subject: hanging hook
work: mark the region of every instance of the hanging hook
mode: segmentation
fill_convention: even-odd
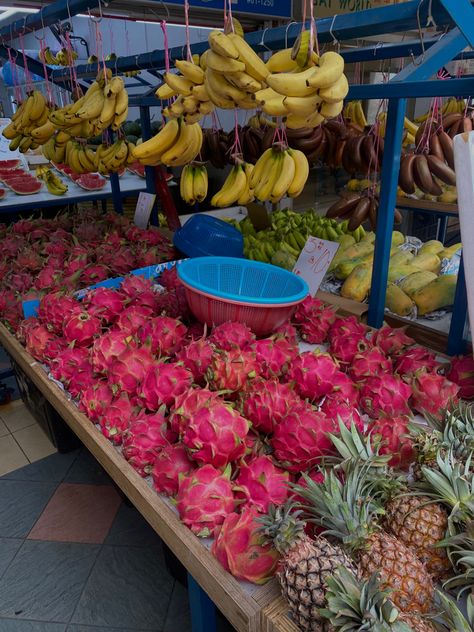
[[[90,20],[95,23],[97,24],[101,22],[103,20],[102,9],[102,4],[101,0],[99,0],[98,6],[99,10],[99,16],[100,17],[96,18],[91,14],[90,8],[88,8],[88,12]]]
[[[335,23],[337,16],[337,14],[335,14],[332,19],[331,25],[329,31],[329,35],[331,36],[333,45],[339,48],[340,50],[340,44],[333,31],[334,27],[335,27]]]
[[[170,18],[170,13],[169,8],[166,3],[162,0],[158,0],[163,8],[166,12],[166,16],[165,20],[169,20]],[[154,15],[161,21],[163,21],[163,20],[156,11],[150,8],[149,11]]]
[[[271,49],[266,45],[264,41],[265,35],[268,29],[268,27],[264,29],[261,40],[258,45],[261,46],[263,46],[267,51],[272,52],[272,49]]]
[[[288,48],[288,31],[289,27],[293,24],[297,24],[297,22],[293,20],[287,24],[285,32],[285,48]]]

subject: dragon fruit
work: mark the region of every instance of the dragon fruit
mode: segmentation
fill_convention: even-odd
[[[458,385],[450,381],[446,377],[433,373],[428,373],[423,371],[415,372],[412,383],[413,393],[413,408],[421,414],[427,414],[441,421],[444,415],[444,410],[449,409],[458,402],[458,394],[460,389]]]
[[[124,391],[131,396],[136,394],[144,379],[148,371],[157,363],[148,349],[144,347],[139,348],[133,347],[128,347],[109,365],[108,372],[108,379],[111,384],[120,391]],[[158,406],[153,410],[158,410]]]
[[[15,334],[16,338],[18,339],[21,344],[26,345],[26,336],[29,330],[31,330],[37,327],[41,324],[37,317],[30,317],[27,319],[22,320]]]
[[[213,403],[220,401],[219,394],[208,389],[198,388],[190,388],[175,398],[175,402],[171,412],[170,419],[171,428],[181,437],[187,426],[197,411],[205,407],[209,407]]]
[[[38,309],[38,319],[52,331],[58,334],[62,334],[63,322],[81,307],[75,299],[60,292],[53,292],[45,295],[40,301]]]
[[[187,452],[185,448],[181,443],[167,445],[159,451],[154,461],[151,473],[155,490],[168,496],[175,496],[178,490],[180,477],[191,473],[196,467],[190,460]]]
[[[255,340],[255,336],[247,326],[238,322],[227,322],[214,328],[210,336],[210,342],[214,344],[218,350],[230,351],[234,349],[241,350],[245,349]]]
[[[274,338],[284,338],[290,344],[294,346],[298,346],[298,337],[296,329],[291,323],[287,322],[274,330],[273,335]]]
[[[191,315],[185,294],[185,288],[181,287],[157,295],[155,301],[155,312],[158,314],[180,319],[187,322],[191,319]]]
[[[88,417],[91,421],[96,422],[103,416],[110,405],[115,395],[105,380],[101,380],[94,384],[88,388],[81,394],[79,407]]]
[[[320,344],[325,342],[328,336],[329,331],[336,319],[336,315],[335,310],[325,305],[321,300],[308,296],[298,307],[294,316],[294,320],[298,325],[299,332],[303,340],[313,344]]]
[[[329,393],[333,390],[333,379],[338,371],[338,366],[329,354],[317,351],[312,352],[308,351],[303,353],[296,357],[292,363],[286,376],[286,380],[290,382],[294,382],[296,392],[304,399],[315,401],[320,399]]]
[[[244,456],[246,449],[244,439],[250,429],[250,423],[231,407],[222,402],[215,401],[197,410],[191,418],[184,430],[182,440],[191,458],[199,463],[212,465],[218,468],[223,468],[229,463],[237,460]]]
[[[177,438],[170,429],[164,415],[160,412],[149,415],[142,410],[138,415],[132,418],[122,437],[122,453],[124,457],[137,472],[143,477],[151,473],[155,461],[161,449],[171,444]]]
[[[321,300],[311,296],[307,296],[297,307],[295,312],[293,316],[293,321],[299,324],[303,323],[313,316],[313,314],[323,309],[326,305]]]
[[[100,319],[94,316],[89,315],[86,311],[82,311],[73,313],[68,320],[65,321],[63,325],[63,334],[68,343],[73,343],[78,346],[83,346],[87,347],[91,345],[94,339],[100,334],[102,326]]]
[[[384,326],[375,332],[371,339],[373,344],[377,346],[387,355],[392,357],[398,355],[407,348],[415,344],[415,341],[407,335],[404,328],[392,328],[388,326]]]
[[[158,363],[148,369],[140,386],[138,392],[148,410],[153,411],[157,410],[163,405],[170,407],[174,404],[177,397],[189,389],[193,380],[192,373],[179,363]]]
[[[435,354],[425,348],[417,346],[409,349],[397,357],[395,365],[395,373],[406,379],[408,381],[412,381],[416,371],[423,370],[430,372],[436,372],[442,367],[442,363],[436,360]]]
[[[244,416],[251,421],[254,429],[266,434],[270,434],[278,423],[289,413],[292,408],[301,404],[301,400],[292,388],[287,384],[281,384],[275,379],[267,381],[258,379],[252,382],[250,388],[242,393],[242,411]]]
[[[391,455],[389,465],[395,469],[408,470],[410,466],[416,459],[416,451],[412,440],[410,436],[409,425],[411,421],[410,417],[403,415],[393,416],[382,415],[370,424],[368,430],[371,434],[373,440],[380,442],[379,455]]]
[[[134,335],[138,330],[142,328],[153,315],[153,310],[150,308],[145,306],[131,305],[123,310],[119,315],[115,323],[115,328],[130,335]]]
[[[447,379],[459,386],[459,395],[462,399],[469,400],[474,399],[474,360],[472,356],[466,356],[468,355],[451,358],[449,371],[446,375]]]
[[[187,330],[186,326],[178,320],[164,316],[159,316],[147,321],[137,334],[142,343],[149,347],[152,353],[162,357],[167,357],[175,355],[183,345]]]
[[[179,280],[176,266],[172,267],[172,268],[164,270],[158,278],[159,284],[168,290],[172,290],[176,288],[181,286],[181,282]]]
[[[339,402],[345,402],[354,407],[358,407],[360,400],[360,386],[355,384],[350,378],[349,376],[341,371],[337,371],[334,375],[332,381],[332,390],[328,393],[327,397],[331,399],[334,403]]]
[[[280,556],[276,549],[270,543],[266,543],[261,531],[261,525],[258,520],[258,513],[255,508],[245,506],[240,514],[235,512],[229,514],[225,519],[217,534],[212,546],[211,551],[226,571],[230,572],[235,578],[257,584],[263,584],[267,582],[274,576]]]
[[[375,377],[380,375],[383,373],[392,373],[392,362],[390,358],[386,357],[384,353],[377,347],[371,347],[355,355],[348,372],[351,378],[356,382],[362,382],[369,377]]]
[[[151,279],[147,279],[143,276],[135,275],[129,275],[123,279],[121,284],[120,289],[128,298],[134,298],[142,293],[150,292],[154,292],[154,284]]]
[[[38,323],[35,327],[28,327],[25,333],[25,342],[26,350],[37,360],[41,362],[45,361],[45,352],[47,351],[48,347],[56,338],[56,336],[48,330],[45,326]]]
[[[176,497],[176,506],[181,520],[199,537],[210,537],[214,535],[218,526],[223,523],[227,515],[234,511],[236,503],[229,478],[230,474],[230,468],[223,473],[210,465],[206,465],[180,478],[178,493]]]
[[[91,370],[91,366],[88,349],[79,347],[72,348],[68,348],[57,356],[52,363],[51,372],[53,378],[61,382],[67,387],[71,379],[76,375],[82,372],[87,372]]]
[[[368,349],[370,346],[368,339],[358,333],[334,336],[330,339],[330,344],[329,348],[330,352],[339,362],[342,368],[345,369],[352,363],[356,355],[357,355]]]
[[[95,284],[100,282],[110,277],[111,273],[110,269],[104,265],[98,264],[93,264],[85,267],[81,272],[80,278],[81,284],[87,286]]]
[[[97,382],[97,378],[94,375],[91,365],[84,371],[79,372],[74,374],[69,381],[68,390],[73,399],[80,398],[80,397],[84,391],[92,387]]]
[[[105,414],[101,417],[99,422],[103,435],[117,445],[121,445],[123,434],[127,429],[131,420],[135,414],[135,409],[127,394],[123,392],[113,400],[106,410]]]
[[[28,248],[17,255],[16,262],[19,268],[23,268],[29,270],[33,272],[37,272],[42,269],[43,265],[43,260],[41,256],[37,253]]]
[[[44,360],[47,364],[51,364],[53,360],[67,348],[67,343],[62,338],[56,337],[48,343],[48,345],[44,352],[43,356]]]
[[[62,275],[55,266],[51,263],[52,264],[43,268],[38,274],[35,280],[35,288],[38,290],[42,290],[51,288],[54,286],[60,285],[60,280]]]
[[[126,274],[131,270],[135,269],[136,259],[133,253],[129,247],[122,247],[114,252],[113,256],[113,260],[109,264],[113,269],[114,273],[118,275],[122,275]]]
[[[393,416],[409,414],[411,413],[408,402],[412,392],[411,386],[402,381],[397,375],[383,374],[381,376],[368,378],[363,384],[361,390],[361,405],[363,410],[372,418],[376,418],[382,413]]]
[[[368,327],[359,321],[356,316],[352,315],[351,316],[341,317],[337,317],[334,323],[331,325],[328,336],[329,340],[336,337],[337,338],[350,335],[356,335],[360,338],[365,337],[369,330]]]
[[[289,473],[277,467],[269,456],[258,456],[241,463],[238,476],[235,482],[236,484],[235,492],[238,499],[243,499],[250,505],[255,506],[258,511],[263,513],[267,513],[271,504],[280,505],[284,503],[289,495]]]
[[[252,345],[252,349],[255,351],[257,362],[260,368],[259,372],[262,377],[266,379],[276,378],[280,377],[286,373],[291,363],[298,356],[298,347],[280,337],[273,337],[259,340]]]
[[[339,419],[350,429],[352,422],[362,433],[364,429],[364,423],[359,412],[355,407],[344,401],[333,401],[330,397],[326,397],[320,409],[328,418],[333,420],[334,428],[337,429]]]
[[[176,354],[176,359],[184,365],[193,375],[195,382],[200,384],[204,382],[205,375],[210,366],[214,351],[213,345],[206,338],[199,338],[201,339],[191,341]]]
[[[108,331],[94,341],[91,351],[91,359],[94,369],[99,373],[106,373],[114,361],[124,352],[128,349],[136,349],[137,345],[133,337],[122,331]]]
[[[113,323],[119,315],[124,309],[124,302],[123,295],[117,291],[110,288],[100,287],[89,291],[84,300],[88,313],[101,319],[107,323]]]
[[[327,418],[323,413],[308,405],[304,404],[294,409],[275,427],[274,434],[270,442],[273,448],[276,459],[290,472],[299,472],[307,470],[313,467],[324,457],[334,453],[334,447],[327,434],[335,430],[333,420]]]
[[[246,387],[249,380],[254,379],[258,374],[258,367],[255,352],[248,350],[241,351],[237,349],[233,349],[229,351],[216,351],[213,356],[210,366],[207,372],[207,377],[209,385],[212,390],[225,391],[240,391]]]

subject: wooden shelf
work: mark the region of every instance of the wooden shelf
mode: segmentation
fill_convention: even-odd
[[[444,215],[450,215],[454,216],[458,215],[458,208],[457,204],[450,204],[421,199],[417,199],[406,197],[397,197],[397,207],[403,209],[407,209],[433,212]]]

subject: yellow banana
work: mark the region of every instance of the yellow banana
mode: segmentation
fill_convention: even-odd
[[[192,114],[196,113],[199,109],[199,106],[200,102],[192,96],[188,97],[184,97],[182,102],[183,104],[184,112]]]
[[[190,96],[193,83],[187,79],[182,76],[177,75],[170,72],[165,72],[163,77],[167,85],[179,94],[186,96]]]
[[[349,89],[349,85],[346,77],[343,73],[338,80],[333,84],[326,88],[321,88],[319,91],[319,95],[323,101],[330,103],[336,103],[342,100],[344,100],[348,93]]]
[[[174,63],[176,67],[186,79],[190,81],[194,84],[203,84],[204,80],[204,72],[200,66],[188,61],[182,60],[178,60]]]
[[[191,125],[181,124],[179,136],[173,146],[161,155],[161,161],[168,166],[178,166],[183,165],[193,160],[201,150],[202,142],[202,131],[199,125],[196,123]]]
[[[309,165],[308,160],[305,154],[299,150],[289,148],[288,153],[294,162],[295,166],[294,176],[292,181],[287,190],[287,194],[291,197],[297,197],[302,191],[305,185],[309,175]]]
[[[167,83],[163,83],[156,91],[155,94],[159,99],[164,100],[170,99],[178,95],[178,91],[170,87]]]
[[[343,108],[343,100],[335,103],[331,103],[323,102],[319,110],[320,114],[325,118],[333,118],[338,116],[342,112]]]
[[[307,117],[314,113],[318,108],[322,101],[321,95],[316,94],[308,97],[283,97],[283,103],[287,111],[292,114],[299,116]]]
[[[318,89],[309,85],[308,86],[309,79],[316,70],[315,68],[311,68],[299,73],[291,73],[269,74],[266,80],[267,85],[280,94],[285,96],[304,97],[314,95]]]
[[[101,125],[106,126],[111,120],[115,116],[116,96],[114,93],[110,93],[110,95],[105,98],[102,109],[99,116],[99,121]]]
[[[234,165],[231,170],[224,183],[221,189],[215,194],[211,200],[211,206],[217,206],[222,208],[231,205],[236,199],[235,194],[235,190],[234,186],[238,175],[239,166]]]
[[[284,196],[291,185],[295,176],[296,166],[295,162],[287,151],[283,152],[282,165],[279,177],[272,188],[271,195],[271,199],[272,203],[276,203]]]
[[[197,167],[195,167],[193,175],[193,191],[196,202],[200,203],[204,201],[207,196],[208,190],[208,176],[206,168],[204,165]]]
[[[117,95],[118,94],[125,89],[124,81],[123,81],[122,77],[114,76],[108,83],[104,89],[105,96],[109,96],[113,94]]]
[[[206,86],[211,88],[214,93],[216,93],[225,99],[232,100],[236,102],[247,99],[247,93],[241,90],[228,82],[224,75],[214,72],[209,67],[206,71]]]
[[[211,51],[222,57],[237,60],[239,56],[239,52],[230,37],[222,32],[213,29],[208,36],[208,40]]]
[[[246,70],[244,63],[232,58],[224,57],[217,54],[210,50],[207,55],[206,58],[207,69],[211,69],[222,74],[225,74],[235,72],[242,72]]]
[[[228,37],[238,51],[238,60],[245,64],[245,72],[259,82],[265,81],[266,78],[270,73],[269,69],[263,61],[246,41],[235,33],[230,33]]]
[[[213,89],[206,77],[205,86],[210,99],[215,106],[219,108],[226,109],[234,109],[235,105],[233,100],[224,97],[215,91]]]
[[[84,103],[80,110],[76,114],[79,119],[91,119],[99,116],[101,113],[104,106],[105,97],[102,91],[95,91],[90,98],[86,98]]]
[[[265,201],[270,200],[272,191],[281,174],[283,163],[283,154],[280,152],[274,151],[271,159],[270,160],[269,167],[261,181],[259,182],[254,191],[255,197],[262,202]]]
[[[200,104],[199,111],[201,115],[205,116],[211,113],[215,108],[214,104],[209,100],[210,101],[200,102]]]
[[[116,95],[115,112],[115,116],[120,116],[125,113],[129,114],[128,113],[128,109],[129,97],[128,92],[124,89]]]
[[[18,130],[13,122],[12,122],[4,128],[2,134],[5,138],[9,140],[13,140],[19,134]]]
[[[250,163],[245,163],[243,166],[246,178],[246,185],[240,196],[237,200],[238,205],[246,205],[254,200],[254,195],[252,190],[250,187],[250,179],[254,166]]]
[[[266,63],[267,70],[272,73],[290,72],[298,68],[297,62],[292,57],[292,48],[287,48],[273,53]]]
[[[194,205],[196,200],[195,199],[193,189],[193,176],[194,168],[190,165],[185,165],[181,173],[180,182],[180,196],[187,204]]]
[[[47,106],[46,101],[42,93],[37,90],[35,90],[32,95],[33,101],[30,113],[30,119],[33,121],[37,121],[43,114]]]
[[[136,146],[133,152],[136,159],[139,160],[152,157],[157,159],[175,143],[178,138],[180,130],[180,123],[175,119],[170,119],[160,132],[152,138]]]
[[[332,51],[328,51],[321,56],[319,60],[319,65],[315,67],[313,73],[308,76],[308,85],[315,88],[326,88],[332,85],[339,80],[344,71],[344,60],[341,55]]]
[[[285,122],[286,126],[290,129],[299,129],[307,127],[307,128],[312,127],[312,128],[316,127],[321,124],[324,120],[324,116],[317,111],[309,116],[301,116],[294,114],[290,114],[286,117]]]
[[[271,160],[273,156],[274,152],[273,148],[269,148],[263,153],[257,161],[252,172],[250,176],[249,183],[250,188],[254,190],[268,168]]]
[[[117,131],[121,126],[127,120],[128,116],[128,107],[126,111],[125,111],[120,115],[115,115],[113,119],[112,126],[113,131]]]
[[[192,86],[192,91],[191,93],[194,98],[200,101],[204,102],[209,101],[209,94],[205,85],[201,84],[197,85]]]
[[[254,93],[261,90],[262,86],[261,82],[255,79],[250,75],[246,72],[238,72],[236,73],[232,73],[228,75],[228,81],[234,86],[246,92]]]

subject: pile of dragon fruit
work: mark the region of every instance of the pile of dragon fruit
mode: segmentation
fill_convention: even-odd
[[[24,219],[10,225],[0,224],[0,319],[15,331],[20,321],[22,313],[21,306],[23,300],[35,298],[54,289],[73,290],[89,286],[108,278],[123,275],[135,269],[175,259],[176,253],[169,239],[158,228],[142,229],[137,227],[128,219],[113,212],[105,214],[91,209],[77,214],[61,214],[53,219]]]
[[[474,361],[466,356],[443,366],[431,352],[416,345],[403,330],[384,327],[373,334],[353,316],[342,317],[316,299],[308,298],[301,304],[292,321],[267,338],[257,339],[243,323],[225,323],[208,332],[191,318],[174,269],[167,271],[157,280],[167,291],[158,294],[156,284],[141,277],[127,276],[119,289],[98,288],[89,292],[82,301],[57,291],[42,298],[37,317],[23,322],[16,334],[36,360],[48,365],[52,378],[61,382],[87,416],[113,444],[120,446],[124,457],[142,477],[151,476],[156,492],[174,498],[180,518],[197,536],[214,537],[212,551],[227,570],[237,577],[260,583],[273,573],[277,560],[276,552],[260,542],[256,531],[257,515],[285,502],[289,493],[287,484],[306,472],[317,480],[314,467],[335,451],[328,434],[339,432],[339,419],[382,439],[381,454],[391,454],[391,465],[406,470],[415,458],[415,447],[408,436],[408,426],[415,413],[435,415],[459,398],[474,398]],[[298,339],[327,347],[300,352]]]

